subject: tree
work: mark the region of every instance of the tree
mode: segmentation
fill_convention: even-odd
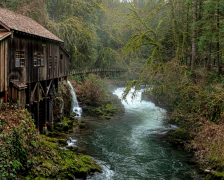
[[[196,53],[196,27],[194,26],[193,28],[193,32],[192,47],[192,58],[191,69],[192,71],[195,70]],[[193,24],[195,25],[195,24],[197,21],[197,0],[194,0],[193,13]]]

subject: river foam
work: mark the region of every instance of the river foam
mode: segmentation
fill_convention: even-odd
[[[122,100],[125,110],[124,116],[107,121],[92,121],[89,125],[93,131],[88,135],[81,137],[78,142],[81,147],[89,149],[90,154],[89,155],[100,161],[99,164],[101,164],[103,169],[103,174],[96,174],[87,178],[89,180],[121,180],[125,179],[132,180],[141,180],[145,179],[156,180],[169,180],[167,179],[181,180],[185,179],[194,180],[200,179],[197,175],[196,168],[186,163],[188,155],[180,150],[177,149],[162,141],[158,138],[157,134],[164,134],[170,130],[177,128],[175,125],[165,124],[163,121],[166,116],[166,110],[158,107],[152,102],[141,100],[142,93],[144,90],[137,91],[135,98],[132,98],[133,88],[130,94],[128,94],[126,101]],[[119,88],[113,93],[121,99],[125,88]]]

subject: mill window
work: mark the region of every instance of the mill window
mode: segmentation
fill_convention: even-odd
[[[41,56],[41,66],[44,66],[44,53],[42,53]]]
[[[34,55],[34,66],[38,66],[37,59],[37,52],[35,52]]]
[[[23,67],[25,66],[25,51],[21,51],[20,54],[20,66]]]
[[[34,54],[34,66],[44,66],[44,53],[36,52]]]
[[[57,67],[57,56],[55,56],[55,67]]]
[[[63,60],[63,54],[60,54],[60,60]]]
[[[37,66],[40,66],[41,64],[41,53],[37,53]]]
[[[16,51],[15,54],[15,67],[24,67],[25,65],[25,51]]]
[[[53,67],[52,66],[52,60],[50,55],[49,57],[49,68]]]

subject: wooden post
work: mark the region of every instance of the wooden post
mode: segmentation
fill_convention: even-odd
[[[37,125],[38,133],[40,131],[39,120],[39,107],[40,101],[39,103],[40,99],[40,94],[39,93],[40,87],[39,86],[39,82],[36,83],[38,83],[37,88],[37,96],[38,94],[37,101]]]
[[[4,98],[4,103],[7,103],[7,91],[5,91]]]
[[[55,87],[57,93],[58,93],[59,81],[58,77],[56,80]]]
[[[50,121],[51,125],[51,130],[53,130],[54,126],[53,128],[54,124],[53,123],[54,121],[53,110],[52,108],[51,117],[51,123]],[[53,93],[52,94],[52,101],[54,101],[54,93],[55,83],[55,79],[53,79],[52,82]],[[54,104],[54,103],[53,102],[53,104]]]
[[[66,82],[68,82],[68,76],[66,76]]]
[[[47,113],[48,115],[47,106],[47,79],[45,82],[45,118],[43,126],[43,133],[47,133]]]
[[[29,85],[29,111],[31,114],[31,105],[32,101],[31,96],[31,82]]]

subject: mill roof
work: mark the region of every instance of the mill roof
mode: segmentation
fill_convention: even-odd
[[[21,15],[17,13],[13,12],[3,8],[0,8],[0,25],[1,25],[7,29],[10,30],[15,30],[29,34],[38,36],[53,40],[60,42],[63,42],[63,40],[62,40],[52,33],[32,19],[26,16]]]

